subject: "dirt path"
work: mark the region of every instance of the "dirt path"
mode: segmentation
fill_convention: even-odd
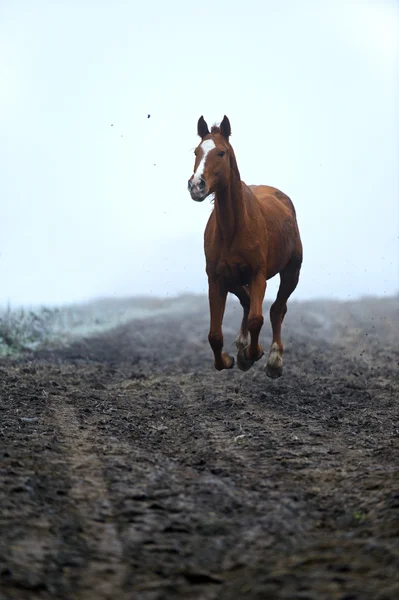
[[[57,351],[43,351],[18,361],[1,361],[0,375],[0,600],[73,599],[221,599],[396,600],[399,596],[399,452],[398,300],[375,304],[293,304],[285,330],[286,350],[284,377],[277,381],[267,380],[261,362],[250,372],[213,372],[207,340],[207,314],[199,308],[183,320],[173,315],[142,320]],[[226,344],[231,347],[239,320],[238,310],[230,306],[226,316]],[[265,325],[263,341],[271,335]]]

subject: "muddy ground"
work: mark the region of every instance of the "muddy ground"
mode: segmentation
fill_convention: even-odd
[[[285,366],[283,378],[271,382],[264,373],[265,358],[250,371],[214,372],[207,340],[208,315],[205,301],[183,311],[134,321],[112,330],[59,348],[37,350],[18,358],[0,361],[0,600],[23,599],[114,600],[209,599],[396,600],[399,596],[399,406],[398,298],[347,303],[292,303],[284,326]],[[240,317],[239,307],[230,303],[225,320],[225,342],[231,352]],[[261,335],[265,348],[270,342],[270,328],[267,321]]]

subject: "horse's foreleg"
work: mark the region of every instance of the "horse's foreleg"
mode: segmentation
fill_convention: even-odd
[[[280,284],[276,300],[272,305],[270,309],[270,318],[273,334],[273,338],[269,356],[266,366],[266,374],[272,378],[277,378],[282,375],[283,365],[283,352],[284,348],[281,338],[281,328],[284,317],[287,311],[287,301],[289,297],[295,289],[299,280],[300,267],[293,267],[289,266],[280,273]]]
[[[214,354],[214,365],[217,370],[228,369],[234,367],[234,358],[223,352],[223,342],[222,323],[225,309],[227,294],[227,288],[217,280],[209,279],[209,295],[210,317],[210,329],[208,339]]]
[[[238,365],[241,370],[247,370],[257,361],[263,356],[263,350],[259,343],[259,335],[264,321],[262,308],[266,287],[266,280],[264,276],[259,273],[255,277],[249,284],[250,300],[250,308],[248,316],[248,330],[250,334],[250,342],[248,346],[240,350],[237,357],[237,361]]]

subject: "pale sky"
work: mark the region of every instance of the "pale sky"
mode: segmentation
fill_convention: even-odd
[[[295,299],[326,297],[350,299],[366,294],[389,295],[399,291],[399,154],[398,83],[399,5],[396,1],[314,0],[251,0],[243,1],[131,0],[0,0],[0,304],[68,303],[97,297],[144,294],[173,295],[182,292],[206,292],[202,233],[212,208],[209,200],[199,205],[190,199],[186,183],[193,170],[197,120],[202,113],[210,125],[228,115],[233,133],[231,140],[244,182],[274,185],[289,195],[295,204],[304,247],[304,264]],[[268,286],[267,297],[273,298],[278,280],[274,278]]]

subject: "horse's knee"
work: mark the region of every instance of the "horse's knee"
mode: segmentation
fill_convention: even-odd
[[[258,331],[262,328],[264,321],[263,315],[253,315],[249,317],[248,322],[248,329],[250,332],[254,331]]]
[[[222,334],[210,332],[208,336],[208,340],[211,347],[213,351],[218,351],[222,350],[223,346],[223,336]]]

